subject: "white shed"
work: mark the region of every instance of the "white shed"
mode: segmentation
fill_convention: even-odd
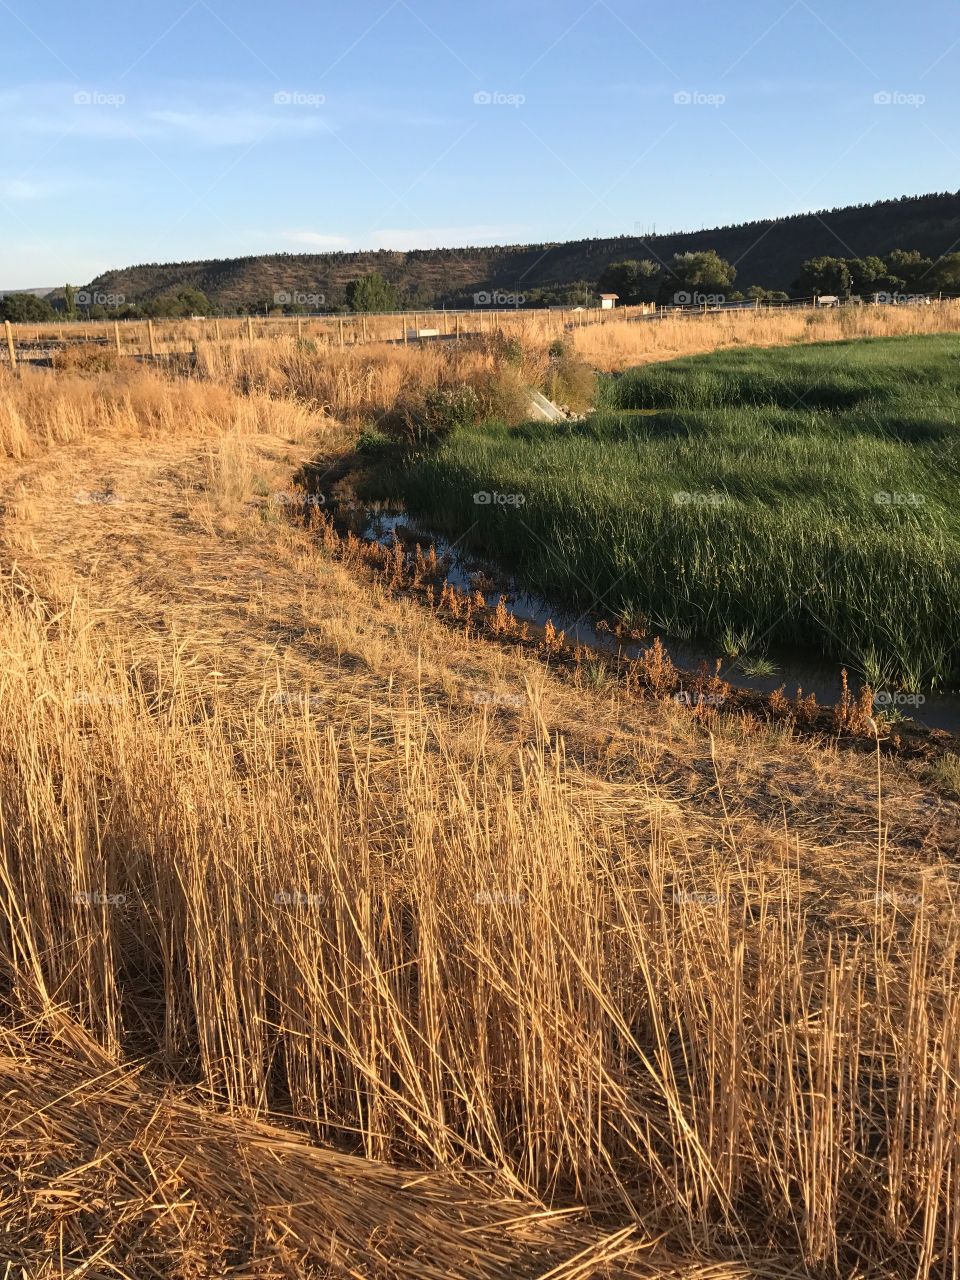
[[[599,295],[601,310],[613,309],[618,301],[619,295],[612,293],[603,293]]]

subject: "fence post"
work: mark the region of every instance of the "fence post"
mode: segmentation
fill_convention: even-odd
[[[119,357],[122,355],[122,348],[119,322],[115,321],[114,324],[114,333],[116,350]]]
[[[461,324],[460,315],[458,311],[455,318],[455,339],[458,344],[461,336]]]
[[[152,319],[148,319],[147,322],[148,348],[151,359],[154,359],[156,355],[154,331]]]
[[[220,322],[219,318],[215,318],[215,336],[218,343],[221,341],[221,331]]]
[[[297,333],[298,341],[302,341],[302,320],[299,316],[297,319]]]
[[[11,369],[15,370],[17,366],[17,362],[14,337],[11,322],[7,320],[4,322],[5,332]]]
[[[362,341],[365,346],[368,340],[366,315],[363,314],[361,318],[362,330]]]
[[[248,340],[252,342],[253,338],[252,318],[249,314],[247,317],[247,334]]]
[[[403,313],[401,320],[401,337],[403,345],[407,346],[408,341],[406,315]]]

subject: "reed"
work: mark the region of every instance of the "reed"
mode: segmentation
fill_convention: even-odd
[[[456,432],[439,448],[403,459],[389,452],[367,482],[371,493],[405,503],[431,525],[515,570],[528,588],[557,603],[637,615],[674,635],[715,641],[728,630],[751,630],[776,643],[855,667],[874,683],[901,682],[913,689],[949,680],[956,669],[960,606],[957,548],[960,532],[954,496],[960,476],[956,431],[960,394],[953,337],[929,335],[771,350],[745,349],[648,366],[604,383],[597,412],[584,422],[514,426],[495,423]],[[506,495],[479,507],[474,494]]]
[[[293,347],[262,363],[212,348],[202,377],[172,377],[145,370],[0,377],[5,507],[0,616],[0,1253],[11,1269],[52,1280],[74,1275],[503,1277],[884,1275],[947,1280],[960,1270],[960,1126],[957,884],[949,858],[938,859],[918,776],[844,757],[738,726],[695,726],[649,698],[643,720],[602,681],[560,684],[540,662],[453,632],[408,600],[395,600],[269,500],[277,476],[336,443],[331,387],[357,412],[449,376],[449,353],[337,354],[318,371]],[[140,483],[135,503],[62,509],[60,477],[83,485],[113,467]],[[507,709],[457,694],[481,680],[513,689]],[[769,787],[801,759],[807,791],[793,802]],[[495,356],[463,349],[460,373],[490,374]],[[750,797],[742,773],[750,752],[764,786]],[[669,396],[658,375],[622,394]],[[841,776],[845,793],[817,792],[823,775]]]
[[[884,891],[884,850],[840,933],[817,926],[799,867],[789,854],[762,869],[732,835],[722,856],[701,847],[695,831],[651,797],[627,804],[579,780],[559,742],[506,767],[488,757],[481,723],[469,737],[423,705],[396,705],[396,732],[378,742],[318,724],[310,699],[266,683],[256,704],[237,702],[166,653],[136,658],[97,642],[80,608],[52,625],[8,593],[3,601],[0,760],[3,772],[2,910],[7,1013],[19,1022],[69,1013],[109,1054],[130,1053],[189,1080],[231,1113],[257,1118],[276,1113],[366,1159],[481,1172],[502,1191],[530,1202],[580,1203],[684,1249],[798,1255],[817,1273],[842,1275],[869,1259],[915,1276],[950,1275],[957,1265],[960,1099],[951,1080],[960,1042],[955,923],[918,894],[906,910]]]

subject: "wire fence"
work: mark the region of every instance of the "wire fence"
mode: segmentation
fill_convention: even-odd
[[[15,368],[21,363],[48,363],[67,347],[98,346],[130,359],[155,360],[193,353],[200,342],[260,342],[287,338],[310,344],[345,348],[377,343],[403,344],[454,341],[496,334],[510,337],[532,324],[561,335],[568,330],[617,321],[655,322],[669,317],[694,318],[732,312],[774,312],[842,306],[937,305],[944,299],[918,296],[841,299],[826,295],[796,299],[727,300],[723,295],[690,293],[666,304],[646,303],[615,307],[589,306],[490,308],[427,310],[373,314],[191,317],[187,319],[68,319],[30,323],[5,323],[0,362]]]

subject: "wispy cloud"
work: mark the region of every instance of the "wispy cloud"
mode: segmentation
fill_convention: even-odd
[[[115,140],[139,138],[153,142],[169,141],[200,147],[249,146],[264,138],[302,138],[330,132],[327,114],[320,110],[323,95],[301,95],[306,100],[301,104],[297,95],[254,94],[230,94],[230,90],[218,89],[214,100],[208,92],[178,85],[162,102],[150,97],[133,97],[122,87],[92,84],[83,86],[59,85],[29,85],[0,92],[0,105],[7,127],[7,136],[27,135],[56,137],[69,135],[74,139]]]
[[[147,112],[145,117],[152,132],[189,138],[199,145],[206,146],[248,145],[268,136],[277,137],[301,137],[329,132],[329,124],[314,111],[307,113],[292,113],[286,109],[277,108],[271,111],[260,111],[244,109],[215,111],[166,109]]]
[[[0,198],[9,201],[29,201],[43,199],[54,194],[58,188],[54,184],[18,179],[0,180]]]

